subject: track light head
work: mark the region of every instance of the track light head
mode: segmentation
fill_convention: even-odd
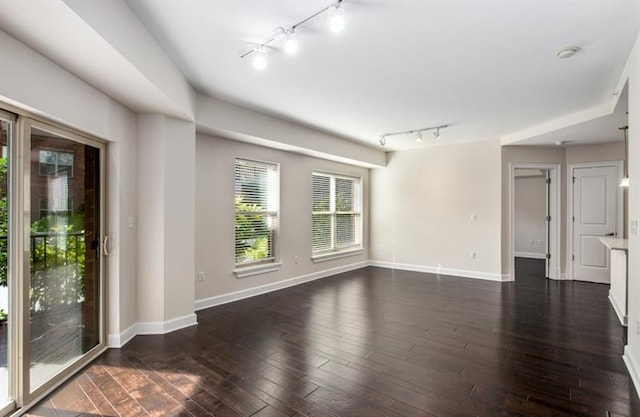
[[[260,47],[255,50],[253,59],[253,63],[254,67],[258,70],[263,70],[266,68],[267,64],[267,56],[266,51],[264,47]]]
[[[421,131],[417,131],[415,137],[416,142],[418,143],[422,143],[423,140],[423,136]]]
[[[381,146],[385,146],[386,144],[386,140],[385,136],[380,136],[379,141],[379,142]]]
[[[328,24],[331,31],[335,33],[339,33],[344,29],[345,23],[344,11],[341,6],[339,1],[329,7],[328,14]]]
[[[298,42],[295,33],[294,29],[290,29],[285,31],[284,47],[284,50],[286,53],[291,55],[296,53],[298,49]]]
[[[434,141],[435,141],[439,140],[441,136],[440,135],[440,129],[439,127],[434,131],[433,135],[434,137]]]

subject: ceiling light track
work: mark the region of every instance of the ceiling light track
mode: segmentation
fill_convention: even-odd
[[[335,0],[328,5],[309,16],[290,26],[277,26],[266,39],[249,50],[240,55],[241,59],[249,56],[255,53],[253,63],[257,70],[266,68],[266,61],[267,47],[274,42],[284,41],[284,49],[287,54],[294,54],[298,49],[298,45],[296,37],[296,29],[325,12],[328,12],[328,24],[331,31],[338,34],[345,26],[344,11],[341,6],[342,0]]]
[[[413,135],[417,143],[421,143],[423,140],[423,133],[431,131],[433,136],[433,140],[435,141],[439,140],[441,136],[440,133],[441,130],[449,127],[449,125],[439,125],[441,126],[428,127],[419,129],[394,132],[384,134],[379,137],[379,142],[381,146],[385,146],[387,142],[387,138],[392,136],[407,135]]]

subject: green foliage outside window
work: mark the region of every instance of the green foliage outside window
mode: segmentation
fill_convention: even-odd
[[[32,309],[39,311],[80,302],[84,299],[84,285],[86,245],[84,230],[84,213],[75,213],[70,216],[51,214],[36,221],[32,224],[31,263],[31,275],[30,298]]]
[[[235,200],[235,254],[236,264],[239,264],[262,260],[272,257],[271,245],[272,231],[268,224],[269,220],[269,216],[260,205],[254,204],[250,204],[243,202],[243,197],[236,195]]]

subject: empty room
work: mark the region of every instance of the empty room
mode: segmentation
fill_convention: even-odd
[[[148,416],[288,417],[640,416],[640,0],[404,1],[326,0],[290,1],[156,0],[0,0],[0,416]]]

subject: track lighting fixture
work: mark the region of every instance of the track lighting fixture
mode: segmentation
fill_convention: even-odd
[[[389,133],[384,134],[379,137],[379,142],[381,146],[386,146],[386,138],[390,136],[405,135],[415,135],[415,139],[417,143],[422,143],[423,139],[423,132],[433,131],[434,142],[440,139],[440,131],[450,126],[448,125],[441,125],[439,126],[422,128],[422,129],[402,131]]]
[[[435,141],[439,140],[441,136],[440,135],[440,127],[438,127],[433,133],[434,139]]]
[[[239,58],[244,58],[254,54],[253,64],[255,68],[261,70],[266,68],[267,63],[265,47],[269,45],[273,42],[283,42],[283,48],[286,54],[293,54],[297,52],[298,48],[296,33],[297,28],[318,16],[328,10],[328,25],[330,30],[335,33],[342,31],[345,25],[344,9],[342,7],[343,0],[334,0],[331,4],[325,7],[295,24],[287,28],[280,26],[273,30],[269,36],[262,42],[251,49],[241,54]]]

